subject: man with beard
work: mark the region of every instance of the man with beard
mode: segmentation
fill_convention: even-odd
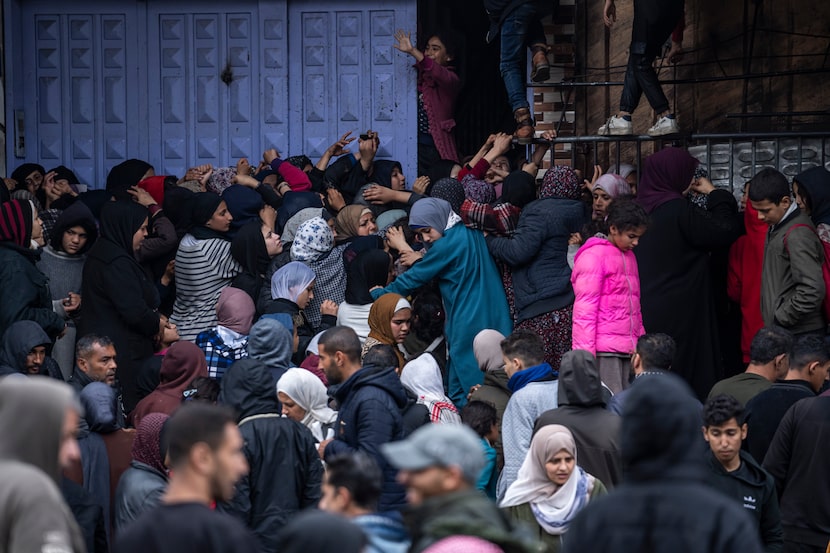
[[[226,553],[258,551],[258,544],[254,536],[233,517],[211,510],[211,505],[218,501],[229,501],[233,496],[236,482],[249,471],[243,451],[243,440],[232,411],[227,408],[203,404],[191,404],[180,409],[169,419],[165,438],[171,470],[168,488],[159,507],[145,513],[117,535],[114,551],[121,553]]]

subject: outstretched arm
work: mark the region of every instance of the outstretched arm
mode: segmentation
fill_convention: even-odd
[[[415,58],[416,62],[420,62],[425,58],[424,54],[414,47],[411,41],[411,32],[405,32],[402,30],[398,30],[395,34],[395,38],[398,42],[393,45],[394,48]]]

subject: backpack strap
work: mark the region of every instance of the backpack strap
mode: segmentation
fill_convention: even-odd
[[[809,229],[818,237],[817,233],[813,227],[807,224],[797,224],[790,227],[787,231],[784,236],[783,241],[784,248],[788,256],[789,256],[788,242],[788,238],[791,232],[795,229],[800,227],[804,227]]]

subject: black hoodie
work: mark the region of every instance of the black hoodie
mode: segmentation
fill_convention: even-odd
[[[244,359],[233,364],[226,372],[221,383],[220,402],[236,410],[239,420],[239,428],[244,440],[244,450],[250,469],[248,474],[237,483],[235,496],[231,502],[220,505],[220,509],[237,517],[257,535],[263,553],[276,552],[278,547],[276,537],[288,520],[301,510],[316,506],[320,498],[323,470],[312,433],[301,424],[281,416],[272,373],[261,361]]]
[[[32,321],[19,321],[12,324],[3,335],[0,344],[0,376],[16,373],[28,374],[26,368],[27,357],[34,347],[45,346],[47,350],[51,348],[52,343],[48,336],[38,324]],[[51,377],[59,380],[63,379],[60,369],[54,359],[46,355],[38,374]]]
[[[620,483],[622,475],[622,466],[620,454],[620,417],[606,410],[602,384],[595,358],[589,352],[582,350],[575,350],[565,354],[562,359],[559,374],[558,407],[542,414],[537,420],[534,433],[544,426],[555,424],[563,425],[570,429],[574,437],[579,464],[585,471],[601,480],[609,489]]]
[[[324,454],[327,460],[339,454],[349,453],[359,450],[371,455],[383,472],[384,480],[378,511],[399,510],[406,505],[405,490],[396,480],[397,471],[386,459],[379,449],[382,444],[403,439],[403,424],[401,412],[408,404],[407,396],[397,374],[392,368],[380,369],[370,365],[359,370],[339,386],[333,394],[340,406],[338,414],[335,439],[328,444]]]
[[[687,385],[675,375],[667,375],[632,388],[623,412],[621,432],[622,457],[626,467],[625,481],[610,494],[590,502],[577,516],[570,526],[564,544],[563,553],[598,551],[605,553],[637,552],[642,553],[676,552],[681,553],[759,553],[763,551],[754,522],[743,508],[730,499],[702,484],[705,477],[703,459],[704,447],[700,429],[702,424],[699,407]]]

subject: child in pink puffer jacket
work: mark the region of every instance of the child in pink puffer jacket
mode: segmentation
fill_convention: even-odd
[[[616,394],[629,386],[630,356],[634,352],[638,338],[645,333],[640,306],[640,284],[636,258],[632,251],[647,228],[648,218],[642,207],[628,199],[617,199],[610,204],[606,220],[607,235],[598,234],[587,240],[576,255],[571,280],[575,295],[573,310],[572,348],[590,351],[596,356],[602,381]]]

